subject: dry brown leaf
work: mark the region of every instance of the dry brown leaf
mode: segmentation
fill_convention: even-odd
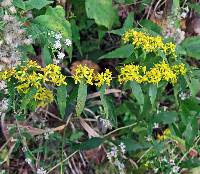
[[[86,132],[92,137],[100,137],[100,135],[93,129],[81,118],[80,119],[80,123]]]

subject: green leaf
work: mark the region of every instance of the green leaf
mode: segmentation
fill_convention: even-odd
[[[77,27],[76,22],[74,19],[70,21],[72,30],[72,36],[73,40],[81,55],[82,55],[81,45],[80,40],[80,35],[78,25]]]
[[[75,131],[77,132],[73,132],[70,137],[70,141],[74,141],[74,142],[80,139],[84,134],[84,133],[80,131]]]
[[[128,4],[126,5],[128,5],[136,3],[135,2],[135,0],[114,0],[118,3]]]
[[[87,85],[82,82],[79,84],[78,92],[77,101],[76,110],[75,108],[77,116],[80,116],[84,109],[85,104],[87,95]]]
[[[34,22],[35,22],[43,26],[45,26],[49,29],[54,31],[57,32],[61,33],[64,39],[68,39],[72,40],[72,35],[70,22],[65,19],[65,12],[63,8],[64,7],[58,6],[55,8],[49,7],[47,10],[45,15],[41,15],[35,18]],[[65,49],[69,55],[70,59],[72,56],[72,47],[65,47]]]
[[[103,105],[104,111],[106,115],[107,120],[109,116],[109,108],[106,98],[105,93],[106,87],[105,83],[100,89],[99,91],[100,93],[100,98]]]
[[[16,7],[21,8],[19,9],[25,10],[26,9],[25,2],[22,0],[13,0],[12,4]]]
[[[93,137],[95,138],[92,138],[80,144],[79,147],[80,150],[88,150],[96,148],[100,146],[104,141],[104,139],[97,137]]]
[[[186,51],[187,55],[191,57],[199,60],[200,58],[200,36],[196,36],[194,37],[190,37],[185,39],[181,44],[181,45]]]
[[[42,55],[45,65],[48,65],[53,63],[51,56],[51,54],[49,50],[48,45],[45,45],[43,49],[42,50]]]
[[[146,28],[153,31],[154,32],[158,33],[159,34],[163,33],[162,32],[162,31],[161,27],[149,20],[145,19],[141,21],[140,24],[141,25]]]
[[[124,23],[122,28],[110,31],[109,33],[117,34],[117,35],[121,36],[129,29],[133,28],[134,17],[134,13],[132,12],[130,13],[129,14]]]
[[[192,78],[191,81],[190,87],[192,95],[195,96],[197,96],[195,95],[199,92],[200,88],[199,90],[200,84],[200,80],[198,79],[196,79]]]
[[[116,12],[113,7],[112,0],[86,0],[85,3],[86,12],[88,17],[89,18],[94,19],[97,24],[100,25],[104,26],[109,29],[111,28],[116,18]]]
[[[51,4],[52,2],[53,4],[53,1],[45,0],[27,0],[29,1],[25,1],[26,10],[36,9],[40,10],[41,9],[47,5]]]
[[[189,7],[190,7],[196,12],[200,15],[200,7],[199,3],[188,3]]]
[[[122,58],[126,58],[130,57],[133,52],[134,52],[134,48],[132,44],[127,44],[129,45],[125,45],[110,52],[104,55],[99,58],[100,60],[102,59],[106,59],[104,58],[109,59]]]
[[[66,107],[67,89],[65,85],[60,85],[62,86],[57,87],[57,101],[59,110],[62,118],[64,118],[65,114]]]
[[[149,89],[149,94],[150,100],[152,105],[154,105],[155,100],[157,95],[157,86],[153,84],[150,84]]]
[[[177,112],[160,112],[162,113],[158,113],[153,119],[153,122],[156,123],[170,124],[176,122],[178,114],[177,116]]]
[[[139,105],[144,105],[144,97],[142,89],[140,85],[141,84],[139,84],[134,81],[130,81],[130,86],[132,90],[132,93],[135,97],[138,102]]]
[[[20,109],[23,110],[25,110],[27,106],[28,105],[29,105],[31,101],[32,101],[34,96],[37,92],[37,89],[35,88],[31,88],[33,89],[29,89],[31,90],[22,98],[21,103]]]
[[[186,76],[184,77],[187,83],[187,84],[189,87],[191,91],[192,96],[194,96],[194,98],[199,91],[199,86],[200,82],[199,79],[196,79],[192,78],[190,82],[189,78]]]
[[[37,9],[39,10],[48,5],[52,3],[53,3],[53,1],[47,0],[30,0],[26,1],[20,0],[13,0],[13,5],[23,10],[27,10],[25,11],[33,9]]]
[[[139,143],[132,139],[128,138],[121,141],[125,144],[126,149],[125,147],[125,149],[126,151],[131,152],[144,149],[147,148],[147,147]]]
[[[196,134],[197,136],[198,130],[198,123],[197,118],[193,117],[193,119],[192,117],[189,123],[188,123],[185,131],[184,134],[186,142],[186,145],[190,147],[191,146],[193,145],[193,141],[194,141]]]

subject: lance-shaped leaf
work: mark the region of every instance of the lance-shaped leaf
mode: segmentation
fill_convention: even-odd
[[[75,108],[77,116],[80,116],[84,109],[87,95],[87,85],[82,82],[79,84],[78,92],[77,101],[76,108]]]
[[[109,108],[105,94],[106,87],[105,83],[100,89],[99,93],[100,91],[100,98],[104,109],[105,115],[106,113],[106,117],[108,120],[109,112]]]
[[[65,85],[62,85],[58,87],[57,90],[57,102],[60,113],[62,118],[64,118],[65,114],[66,105],[67,95],[67,90]]]

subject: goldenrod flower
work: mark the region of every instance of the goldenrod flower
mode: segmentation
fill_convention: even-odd
[[[109,86],[110,86],[110,85],[112,78],[112,71],[111,73],[109,69],[105,69],[107,70],[103,73],[104,72],[101,73],[97,73],[99,74],[95,75],[95,83],[96,81],[95,85],[99,87],[100,87],[105,84]]]
[[[138,48],[140,47],[144,49],[144,51],[148,52],[152,52],[156,53],[158,50],[162,50],[166,55],[173,55],[176,59],[176,52],[175,54],[176,45],[171,42],[165,44],[161,36],[151,36],[148,34],[144,32],[136,31],[134,29],[130,29],[124,34],[122,40],[123,38],[124,43],[128,43],[129,42],[133,44],[136,48]]]
[[[118,82],[119,80],[120,84],[128,81],[135,81],[138,83],[150,83],[157,84],[161,81],[163,80],[171,83],[174,84],[176,83],[179,75],[185,75],[186,71],[185,65],[183,64],[175,65],[171,66],[168,64],[163,60],[161,63],[158,63],[153,66],[150,70],[146,70],[146,66],[133,65],[133,64],[123,66],[120,70],[120,74],[118,76]]]
[[[185,75],[187,70],[186,69],[185,64],[182,63],[178,65],[173,65],[172,68],[173,72],[177,75]]]
[[[36,88],[37,92],[34,97],[38,102],[38,106],[45,106],[53,101],[53,94],[50,90],[45,87],[44,83],[48,82],[48,84],[53,85],[59,86],[63,84],[66,84],[65,79],[66,77],[61,74],[61,68],[55,65],[51,64],[43,68],[36,63],[36,62],[32,60],[28,62],[26,66],[21,66],[15,69],[12,69],[5,71],[0,74],[3,81],[4,80],[9,80],[13,78],[18,81],[17,82],[16,88],[19,94],[27,94],[30,90],[32,88]]]
[[[0,72],[0,80],[8,80],[9,81],[14,74],[15,76],[16,70],[14,68],[13,69],[5,70],[7,71]]]
[[[145,68],[142,67],[138,65],[129,64],[131,65],[124,65],[120,70],[120,74],[118,76],[118,80],[120,83],[121,84],[128,81],[133,81],[133,80],[139,83],[143,82],[142,81],[142,76],[140,72],[142,69],[142,71],[146,71]]]
[[[40,87],[34,97],[37,101],[39,103],[36,105],[43,107],[44,107],[53,101],[54,97],[53,98],[53,93],[49,90],[45,88],[41,87],[41,89]]]
[[[84,82],[88,84],[93,85],[94,75],[94,69],[91,69],[86,66],[87,65],[83,66],[80,63],[75,70],[75,72],[72,77],[74,79],[75,83],[75,84],[79,83],[83,80]]]
[[[61,74],[61,68],[58,66],[53,64],[49,64],[49,65],[44,68],[43,67],[44,77],[44,82],[50,82],[57,86],[61,86],[63,84],[67,85],[66,84],[65,79],[67,78]]]
[[[151,70],[147,72],[145,76],[147,77],[147,82],[150,83],[158,83],[162,80],[165,80],[172,83],[173,84],[175,84],[177,81],[177,75],[175,74],[174,73],[169,64],[167,64],[163,59],[162,63],[155,64],[153,68],[149,69]]]

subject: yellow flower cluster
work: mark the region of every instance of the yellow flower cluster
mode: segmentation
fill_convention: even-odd
[[[135,29],[130,29],[124,34],[122,40],[123,38],[124,43],[126,43],[130,42],[136,47],[141,47],[147,52],[152,52],[156,53],[159,50],[163,51],[166,55],[171,55],[175,57],[176,59],[176,55],[175,48],[176,50],[176,45],[171,42],[165,43],[163,41],[162,37],[158,36],[151,36],[148,34],[143,32],[137,31],[133,30]]]
[[[105,69],[107,70],[104,72],[95,74],[94,71],[94,69],[90,68],[85,65],[83,67],[80,63],[75,70],[75,72],[72,77],[75,81],[75,84],[80,83],[82,81],[87,84],[93,85],[94,84],[99,87],[100,87],[104,84],[108,84],[106,85],[110,86],[110,83],[112,79],[112,74],[109,69]]]
[[[20,66],[19,68],[15,68],[5,71],[0,74],[0,79],[9,81],[12,77],[13,78],[17,80],[17,84],[16,88],[19,94],[27,94],[30,90],[32,88],[36,88],[37,90],[36,95],[35,93],[34,99],[37,101],[38,105],[43,107],[52,102],[53,100],[53,95],[52,91],[51,91],[45,87],[45,84],[59,86],[63,84],[66,84],[65,79],[66,77],[61,74],[61,68],[58,66],[51,64],[43,68],[36,63],[36,62],[32,60],[28,62],[26,66]]]
[[[145,66],[134,65],[132,64],[123,66],[120,70],[120,74],[118,75],[118,79],[120,83],[123,83],[129,81],[133,81],[133,80],[139,83],[152,83],[156,84],[163,80],[167,81],[173,84],[175,84],[177,81],[179,75],[185,75],[186,71],[185,65],[183,63],[176,65],[171,66],[168,64],[163,60],[162,62],[154,65],[151,69],[147,71]]]
[[[75,83],[75,84],[80,83],[82,82],[80,81],[83,81],[88,84],[93,85],[93,75],[94,69],[91,69],[85,65],[86,66],[82,66],[80,63],[75,70],[75,72],[72,77],[74,79]]]
[[[161,141],[168,139],[171,134],[171,132],[169,128],[168,128],[164,130],[162,135],[158,134],[157,139]]]
[[[105,72],[99,73],[95,76],[95,79],[94,79],[96,83],[94,84],[99,87],[100,87],[105,84],[109,86],[110,86],[110,84],[112,80],[112,71],[111,73],[109,69],[106,69]]]

